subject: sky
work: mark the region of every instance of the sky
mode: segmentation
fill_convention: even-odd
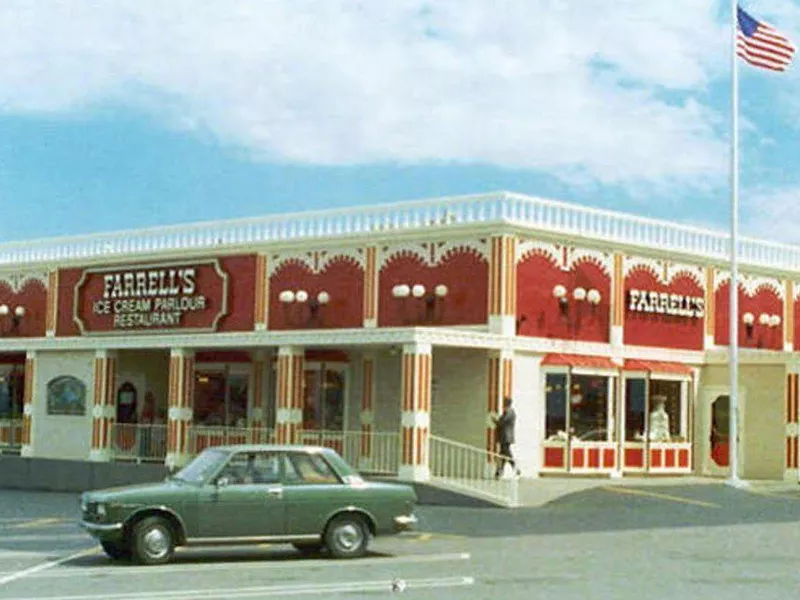
[[[0,242],[56,236],[504,190],[725,230],[730,222],[731,67],[729,1],[710,0],[304,0],[112,0],[2,0],[0,16]],[[757,69],[739,64],[741,116],[741,234],[800,244],[800,63],[783,75]],[[768,21],[800,45],[800,0],[751,0],[741,5],[755,17]]]

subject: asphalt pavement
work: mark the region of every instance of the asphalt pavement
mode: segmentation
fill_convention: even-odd
[[[374,540],[367,558],[340,562],[323,555],[306,557],[287,546],[239,547],[181,550],[169,566],[143,567],[110,561],[77,525],[77,495],[0,490],[0,600],[176,600],[230,598],[338,598],[385,597],[477,599],[482,598],[684,598],[785,598],[794,594],[800,583],[800,562],[795,555],[800,541],[800,489],[740,490],[723,485],[600,486],[564,496],[541,507],[516,509],[419,506],[420,527],[413,533]]]

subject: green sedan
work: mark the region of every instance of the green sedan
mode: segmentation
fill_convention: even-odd
[[[316,552],[325,549],[335,558],[350,558],[363,556],[372,536],[397,533],[412,528],[416,522],[414,511],[417,498],[413,488],[403,484],[366,481],[332,449],[301,446],[249,445],[216,447],[205,450],[184,468],[163,482],[86,492],[81,495],[82,526],[100,542],[105,552],[114,559],[133,559],[142,564],[160,564],[168,562],[178,546],[262,543],[290,543],[303,552]]]

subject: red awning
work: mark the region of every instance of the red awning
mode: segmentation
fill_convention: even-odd
[[[627,359],[624,368],[627,371],[646,371],[651,373],[664,374],[670,374],[692,376],[692,370],[690,366],[680,363],[661,361],[642,360],[634,359]]]
[[[602,356],[582,355],[552,353],[546,355],[542,363],[543,366],[562,366],[599,369],[614,370],[619,369],[619,365],[615,364],[610,358]]]

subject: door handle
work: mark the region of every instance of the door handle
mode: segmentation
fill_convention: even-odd
[[[275,498],[282,498],[283,491],[282,488],[271,488],[267,490],[268,497],[269,496]]]

